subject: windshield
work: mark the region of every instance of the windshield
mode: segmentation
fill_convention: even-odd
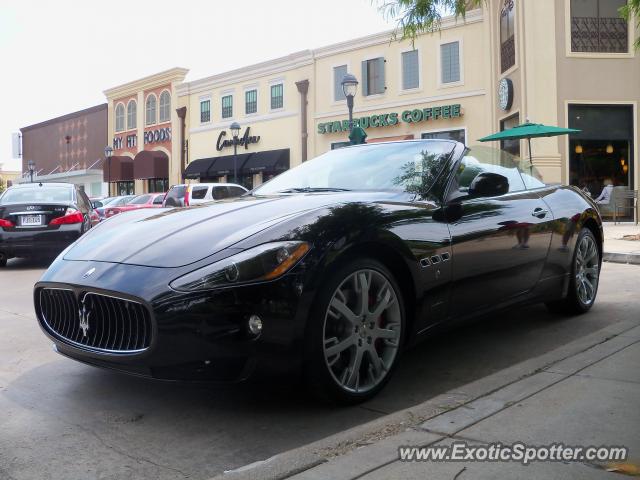
[[[455,146],[455,142],[443,141],[425,141],[421,142],[399,142],[339,149],[328,152],[287,171],[253,191],[253,195],[264,195],[310,191],[373,190],[395,190],[424,194],[430,189]]]
[[[136,197],[127,203],[134,205],[143,204],[144,204],[148,203],[151,198],[151,195],[145,194],[147,195],[141,195],[137,197]]]
[[[7,190],[4,195],[0,199],[0,203],[35,203],[58,202],[72,202],[72,188],[65,186],[50,186],[44,185],[31,188],[16,188]]]
[[[111,197],[113,198],[108,198],[105,200],[101,201],[101,202],[103,205],[103,207],[110,205],[117,201],[123,197]]]

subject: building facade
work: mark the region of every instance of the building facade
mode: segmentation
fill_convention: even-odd
[[[3,188],[5,189],[12,185],[16,180],[17,178],[21,177],[21,172],[19,171],[12,170],[5,168],[5,164],[0,163],[0,192]]]
[[[238,182],[251,189],[287,169],[298,164],[314,150],[312,137],[304,129],[310,118],[308,100],[310,80],[313,76],[314,62],[310,51],[303,51],[286,57],[183,84],[178,87],[178,102],[186,111],[186,127],[188,134],[188,162],[184,176],[186,180]],[[234,152],[234,142],[230,128],[234,122],[241,126]]]
[[[598,196],[608,181],[621,188],[638,189],[638,103],[640,99],[640,54],[631,46],[637,35],[634,20],[622,21],[616,12],[625,0],[489,0],[483,8],[468,12],[465,19],[443,18],[440,32],[418,36],[414,41],[394,41],[390,31],[287,56],[185,83],[186,69],[175,69],[108,90],[110,138],[115,151],[112,161],[112,184],[119,193],[158,191],[180,182],[235,181],[251,188],[307,159],[348,144],[348,111],[339,81],[348,72],[360,80],[354,103],[354,123],[365,128],[368,142],[428,138],[449,138],[474,146],[481,137],[528,121],[581,129],[578,135],[533,139],[533,163],[547,182],[572,183]],[[526,141],[506,141],[499,146],[526,159],[530,155]],[[231,124],[240,126],[237,140],[232,138]]]
[[[180,68],[175,68],[118,86],[105,91],[108,103],[108,143],[113,147],[113,156],[105,162],[104,181],[109,183],[109,193],[118,195],[147,193],[167,191],[170,183],[178,183],[183,167],[180,161],[183,142],[181,126],[182,122],[176,107],[176,86],[184,80],[188,70]]]
[[[107,143],[107,105],[103,104],[26,127],[21,128],[22,152],[22,175],[15,182],[31,181],[28,164],[31,160],[35,163],[34,180],[45,182],[69,182],[79,185],[91,198],[106,195],[106,186],[103,182],[104,147]]]

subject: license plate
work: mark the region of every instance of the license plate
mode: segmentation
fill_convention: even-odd
[[[21,225],[24,226],[41,226],[42,224],[41,216],[39,215],[28,215],[24,216],[21,216]]]

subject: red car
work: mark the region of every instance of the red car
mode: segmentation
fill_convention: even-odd
[[[142,194],[135,197],[129,202],[127,204],[115,207],[107,207],[105,210],[105,217],[109,218],[117,214],[133,210],[144,208],[161,208],[163,200],[166,193],[151,193],[149,194]]]

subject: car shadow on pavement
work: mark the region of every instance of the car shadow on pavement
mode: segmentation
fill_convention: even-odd
[[[518,311],[496,315],[442,334],[406,352],[392,380],[378,397],[360,406],[341,408],[316,403],[307,397],[298,378],[283,376],[261,377],[242,384],[215,385],[159,382],[86,366],[65,358],[46,363],[23,373],[8,385],[2,396],[19,409],[34,409],[50,423],[62,422],[66,428],[92,431],[104,438],[113,437],[121,449],[138,451],[152,458],[163,457],[176,468],[199,476],[212,475],[315,441],[397,410],[406,408],[530,358],[541,355],[570,341],[607,326],[606,316],[592,314],[579,317],[563,318],[549,314],[543,306],[532,306]]]

